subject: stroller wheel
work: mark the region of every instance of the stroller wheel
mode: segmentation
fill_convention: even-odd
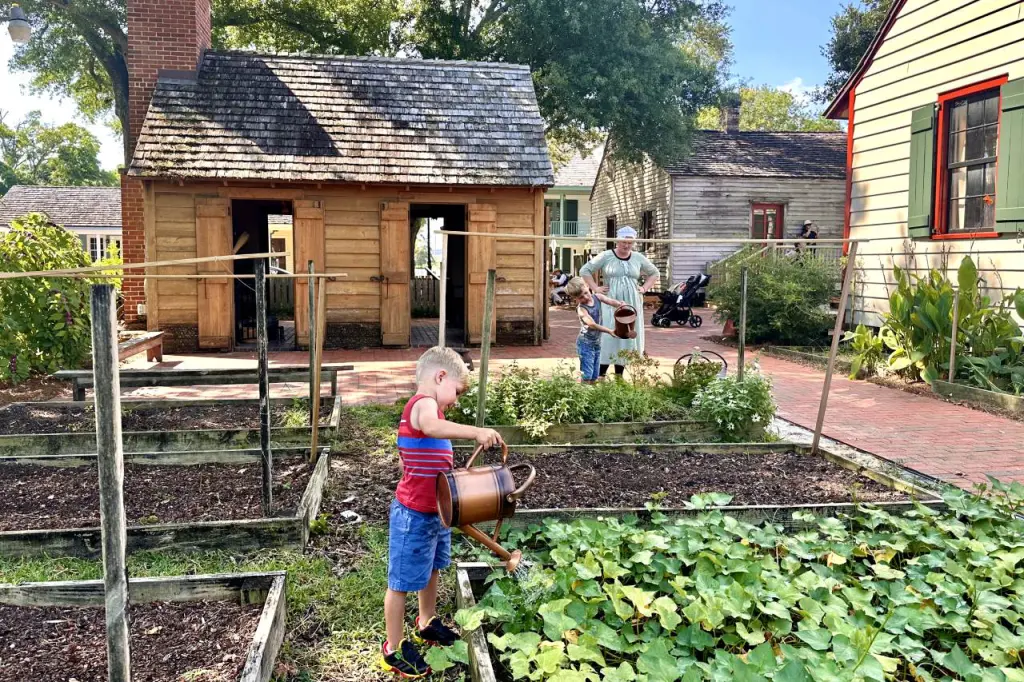
[[[689,321],[691,326],[695,328],[701,327],[703,321],[701,316],[697,315],[692,315]]]

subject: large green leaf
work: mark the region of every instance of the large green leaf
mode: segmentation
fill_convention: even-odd
[[[969,255],[963,258],[958,269],[957,278],[961,296],[969,297],[973,297],[977,289],[978,277],[978,269]]]

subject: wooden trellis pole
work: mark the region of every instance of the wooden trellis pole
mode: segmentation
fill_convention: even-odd
[[[272,253],[256,254],[230,255],[148,262],[137,264],[133,263],[114,265],[91,266],[78,268],[44,271],[20,272],[0,272],[0,279],[13,279],[27,277],[53,277],[95,273],[102,273],[113,270],[125,270],[176,266],[215,262],[224,262],[272,257]],[[224,275],[211,274],[210,277],[221,276],[233,276],[232,272]]]
[[[307,264],[309,276],[308,291],[308,303],[309,311],[308,316],[307,331],[309,350],[309,367],[310,379],[309,396],[310,424],[315,423],[315,415],[313,411],[314,391],[319,392],[319,377],[315,377],[316,343],[315,329],[316,323],[316,291],[315,262],[311,259]]]
[[[261,498],[264,517],[271,517],[273,509],[273,494],[272,490],[273,474],[273,465],[270,438],[270,410],[266,294],[265,272],[266,262],[262,260],[255,263],[255,283],[257,344],[260,422],[260,442],[262,478]]]
[[[489,269],[487,273],[481,349],[481,355],[479,375],[479,388],[476,423],[479,428],[484,426],[486,415],[486,398],[488,379],[490,349],[491,345],[491,330],[495,300],[496,269]]]
[[[749,268],[744,265],[741,270],[741,301],[739,330],[738,353],[738,362],[737,375],[739,380],[744,379],[745,369],[745,350],[747,326],[747,310],[748,280]]]
[[[126,550],[126,523],[123,494],[124,476],[116,311],[116,294],[112,285],[93,285],[91,302],[93,362],[100,510],[102,555],[104,571],[105,606],[108,662],[108,679],[112,682],[131,682],[128,609],[129,599],[125,554]]]
[[[310,462],[315,463],[318,457],[319,415],[321,399],[321,377],[323,346],[326,333],[326,286],[321,286],[318,291],[317,312],[317,348],[315,356],[315,385],[311,426],[311,444]]]

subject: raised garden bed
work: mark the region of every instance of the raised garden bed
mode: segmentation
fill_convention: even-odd
[[[932,385],[934,392],[941,397],[954,401],[966,403],[970,406],[985,410],[995,410],[1018,417],[1024,417],[1024,397],[1017,396],[1010,394],[991,391],[975,387],[935,380]]]
[[[654,421],[645,423],[629,422],[569,424],[559,424],[549,427],[544,435],[538,438],[531,435],[525,428],[518,426],[497,426],[491,427],[501,433],[507,444],[514,445],[537,443],[561,444],[618,443],[634,441],[653,442],[699,442],[716,439],[718,431],[714,426],[703,422],[692,421]]]
[[[308,464],[306,448],[294,448],[275,455],[274,516],[263,518],[260,499],[260,451],[250,450],[138,454],[125,456],[125,500],[128,524],[128,551],[167,549],[182,551],[222,550],[241,553],[267,547],[305,547],[311,521],[316,519],[329,471],[329,455],[324,451],[315,464]],[[61,455],[53,456],[0,458],[0,556],[69,556],[92,558],[100,556],[99,505],[95,455]]]
[[[796,347],[766,346],[764,350],[768,355],[782,359],[790,360],[804,364],[824,369],[828,366],[829,348],[796,346]],[[841,350],[836,359],[836,371],[848,375],[852,368],[850,357]]]
[[[250,573],[246,574],[130,579],[130,641],[133,678],[153,682],[175,682],[191,679],[213,682],[270,682],[285,630],[286,602],[285,573]],[[0,585],[0,666],[6,679],[39,682],[96,682],[107,679],[103,581],[75,581]]]

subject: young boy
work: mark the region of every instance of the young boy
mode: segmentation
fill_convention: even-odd
[[[403,637],[407,592],[418,592],[419,614],[416,620],[416,639],[422,643],[449,646],[459,637],[435,615],[439,572],[450,565],[451,530],[443,527],[437,512],[436,481],[437,473],[453,469],[452,439],[470,439],[487,448],[503,442],[496,430],[457,424],[445,420],[443,411],[453,405],[466,386],[468,371],[464,360],[451,348],[433,347],[419,358],[416,372],[417,392],[404,408],[398,432],[398,446],[403,473],[390,509],[388,587],[384,604],[387,638],[382,647],[382,668],[406,678],[422,678],[432,672],[415,646]]]
[[[580,334],[577,338],[577,346],[583,383],[591,384],[596,382],[600,374],[600,361],[601,345],[600,336],[603,332],[614,336],[614,330],[602,325],[602,303],[617,308],[626,304],[602,294],[591,291],[589,285],[580,277],[575,277],[566,286],[566,293],[577,305],[577,311],[581,324]]]

